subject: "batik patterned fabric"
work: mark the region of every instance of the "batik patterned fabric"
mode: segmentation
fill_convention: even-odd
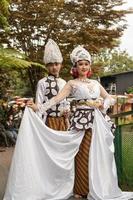
[[[64,117],[60,117],[61,113],[60,112],[59,106],[60,108],[60,104],[58,104],[56,105],[50,109],[47,110],[47,114],[46,125],[51,128],[55,130],[60,130],[64,131],[68,128],[66,126]],[[58,94],[59,90],[59,86],[58,86],[56,77],[55,77],[51,75],[49,75],[46,80],[46,91],[45,95],[46,95],[48,99],[50,99]],[[46,101],[42,102],[45,103],[45,102]]]
[[[45,95],[47,96],[48,100],[57,95],[59,91],[59,88],[57,82],[56,77],[55,77],[51,75],[47,77],[46,82],[46,91]],[[53,108],[52,108],[48,110],[47,111],[48,116],[53,116],[57,117],[60,116],[60,109],[59,111],[60,104],[55,105]],[[45,102],[46,101],[42,102],[45,103]]]
[[[73,114],[71,118],[71,123],[70,130],[75,130],[75,129],[79,131],[85,130],[85,134],[83,138],[82,142],[79,148],[79,151],[75,158],[75,178],[74,189],[74,193],[80,195],[84,197],[87,197],[87,195],[89,192],[89,173],[88,169],[89,157],[89,152],[91,143],[92,131],[93,124],[95,115],[94,109],[92,108],[77,108]],[[109,116],[105,114],[102,114],[106,122],[107,121],[108,122],[110,126],[110,130],[111,130],[113,134],[115,130],[115,125],[111,120]]]
[[[75,158],[75,178],[74,189],[74,193],[76,194],[83,195],[81,196],[86,197],[89,191],[89,174],[88,170],[89,156],[89,152],[91,143],[92,131],[91,129],[87,130],[86,130],[81,144],[78,152]]]
[[[83,109],[83,107],[79,107],[75,109],[75,110],[72,114],[70,120],[70,130],[89,130],[87,129],[92,128],[94,119],[94,108],[92,108],[88,107],[87,109],[86,105]],[[110,118],[107,114],[102,113],[106,121],[109,123],[111,131],[112,131],[113,134],[114,132],[116,127],[112,120]],[[80,104],[80,100],[77,101],[77,106],[79,102]],[[87,101],[85,100],[84,100],[85,103]],[[83,100],[81,101],[83,102]]]
[[[76,129],[77,130],[89,130],[87,129],[92,128],[94,117],[94,109],[85,108],[83,109],[84,108],[80,109],[81,108],[77,109],[76,110],[73,114],[70,120],[71,123],[70,130]]]
[[[55,76],[51,75],[47,76],[49,77],[45,77],[38,82],[37,90],[36,95],[36,103],[38,104],[42,104],[46,102],[59,93],[57,92],[60,92],[66,83],[66,81],[60,78],[56,78]],[[60,117],[62,114],[64,108],[67,104],[67,102],[65,98],[64,100],[59,103],[58,104],[53,106],[49,109],[47,111],[47,116],[58,117]],[[39,114],[40,118],[43,118],[42,114]]]
[[[51,116],[47,117],[46,121],[46,125],[50,128],[55,130],[66,131],[68,127],[67,123],[66,122],[65,117],[61,116],[63,117],[49,117]]]

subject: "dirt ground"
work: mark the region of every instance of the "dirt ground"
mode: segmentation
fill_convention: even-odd
[[[13,152],[14,148],[13,147],[7,148],[0,147],[0,200],[3,200],[3,197],[5,190],[7,179],[10,165]],[[74,200],[76,199],[72,197],[68,200]]]
[[[13,147],[7,148],[0,147],[0,200],[4,199],[3,198],[4,193],[7,180],[9,169],[10,165],[13,152],[14,147],[13,149]]]

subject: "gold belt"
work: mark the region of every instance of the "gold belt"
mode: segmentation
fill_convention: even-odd
[[[101,101],[97,99],[98,100],[94,100],[82,101],[84,102],[80,101],[82,102],[77,102],[76,105],[79,106],[83,106],[81,105],[86,106],[99,108],[97,107],[101,106]]]

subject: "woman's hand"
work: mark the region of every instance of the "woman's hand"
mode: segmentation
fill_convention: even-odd
[[[100,99],[92,100],[93,101],[92,105],[96,108],[99,108],[101,111],[103,108],[103,100],[99,98]]]
[[[30,100],[26,102],[28,103],[26,105],[31,108],[32,108],[32,110],[36,112],[38,109],[37,105],[32,101],[34,100]]]

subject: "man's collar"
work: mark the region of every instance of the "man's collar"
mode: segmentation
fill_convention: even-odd
[[[49,73],[48,76],[53,76],[55,78],[59,78],[59,75],[57,76]]]

